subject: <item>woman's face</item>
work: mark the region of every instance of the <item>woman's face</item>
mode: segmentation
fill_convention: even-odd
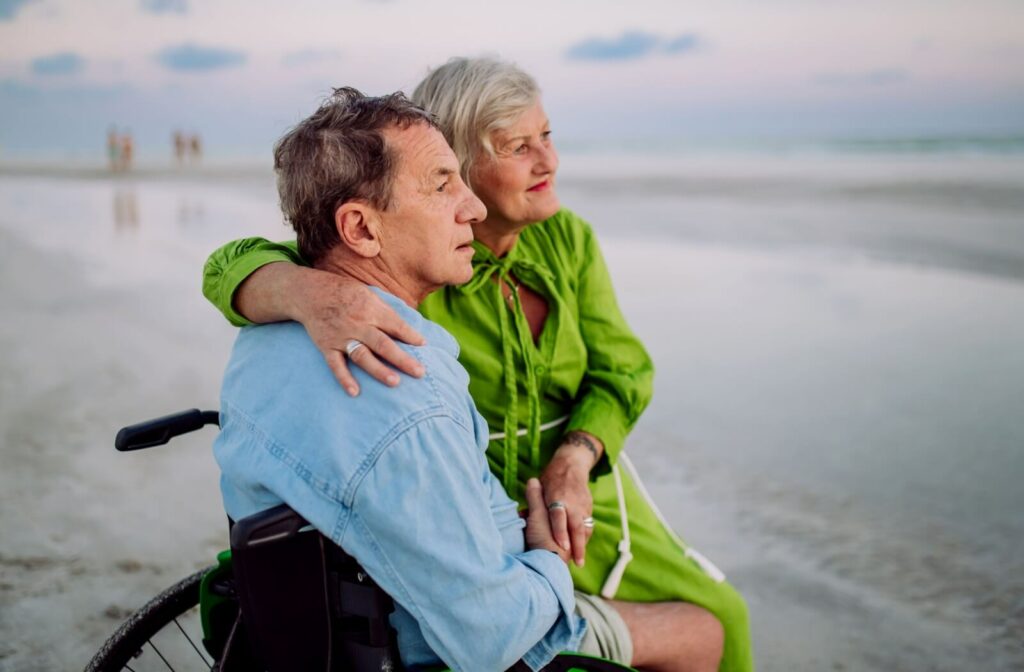
[[[488,213],[487,222],[521,226],[541,221],[555,214],[560,207],[555,188],[555,175],[558,165],[558,156],[553,144],[548,119],[539,100],[524,112],[508,127],[494,132],[491,137],[495,157],[483,152],[475,162],[470,175],[473,190],[486,206]]]

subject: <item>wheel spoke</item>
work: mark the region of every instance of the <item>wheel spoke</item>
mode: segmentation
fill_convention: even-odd
[[[196,645],[192,639],[180,624],[177,618],[173,619],[175,624],[203,662],[207,667],[207,668],[212,670],[212,667],[204,655]]]
[[[157,648],[151,640],[146,641],[164,663],[168,669],[174,672],[174,669],[163,655]]]
[[[197,610],[201,584],[204,578],[215,567],[207,567],[184,578],[155,596],[133,613],[132,618],[122,624],[89,663],[86,672],[106,672],[110,670],[125,670],[132,672],[148,668],[144,652],[153,651],[146,656],[160,658],[162,669],[175,672],[171,660],[183,660],[188,670],[197,667],[192,656],[197,654],[206,669],[216,669],[216,663],[200,645],[200,639],[195,635],[199,630],[197,622],[200,616]],[[189,653],[181,637],[192,647],[194,653]],[[141,663],[133,660],[143,655]]]

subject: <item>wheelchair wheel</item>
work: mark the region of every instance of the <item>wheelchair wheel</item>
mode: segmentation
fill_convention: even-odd
[[[188,576],[155,597],[133,614],[107,641],[86,667],[86,672],[112,672],[124,670],[135,672],[150,669],[175,670],[211,670],[214,663],[202,648],[202,636],[198,610],[201,580],[211,568],[206,568]]]

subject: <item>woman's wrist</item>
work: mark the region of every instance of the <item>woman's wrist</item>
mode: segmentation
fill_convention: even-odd
[[[233,303],[236,310],[247,319],[257,324],[289,320],[303,321],[299,312],[301,307],[296,301],[296,295],[305,292],[308,286],[304,277],[306,273],[315,272],[310,269],[286,262],[273,262],[257,269],[245,279],[235,292]]]
[[[570,431],[564,438],[559,450],[565,458],[573,460],[582,466],[588,473],[599,461],[603,452],[603,447],[599,440],[585,432],[579,431]]]
[[[318,282],[318,273],[323,272],[310,268],[304,268],[296,266],[286,276],[287,282],[282,282],[281,289],[287,293],[281,297],[281,301],[287,305],[287,311],[290,319],[305,324],[312,319],[315,311],[315,302],[320,286]]]
[[[289,319],[299,322],[308,327],[315,321],[327,319],[338,314],[346,315],[353,297],[361,291],[368,291],[362,284],[319,269],[296,266],[288,271],[287,282],[280,285],[281,289],[287,291],[287,295],[280,298],[282,302],[288,304]]]

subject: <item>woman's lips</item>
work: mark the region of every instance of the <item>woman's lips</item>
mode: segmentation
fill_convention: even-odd
[[[546,180],[542,182],[529,188],[528,191],[531,192],[541,191],[547,189],[550,185],[549,181]]]

